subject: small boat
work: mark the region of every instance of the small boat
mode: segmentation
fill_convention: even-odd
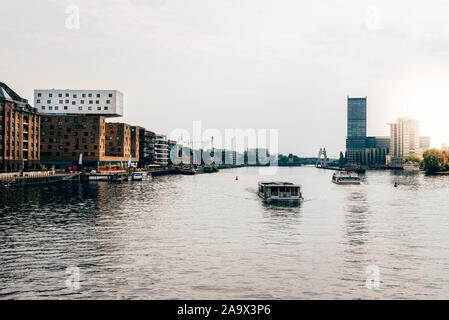
[[[133,174],[132,172],[131,179],[133,181],[138,181],[151,180],[151,174],[146,172],[134,172]]]
[[[299,202],[303,200],[302,193],[302,186],[287,182],[259,182],[258,194],[264,201],[271,202],[281,201],[282,202]]]
[[[404,171],[409,172],[418,172],[420,171],[420,167],[419,164],[415,163],[405,163],[403,166]]]
[[[333,174],[332,181],[337,184],[344,185],[360,185],[361,181],[361,180],[358,174],[354,172],[346,171],[338,171]]]

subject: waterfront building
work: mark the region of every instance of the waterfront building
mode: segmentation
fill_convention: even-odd
[[[353,98],[347,97],[347,128],[346,151],[346,162],[350,164],[364,165],[368,163],[366,148],[367,140],[366,142],[367,122],[367,97],[359,98]]]
[[[115,90],[71,90],[67,89],[63,90],[51,89],[36,89],[34,92],[34,100],[35,106],[41,114],[52,115],[70,114],[75,115],[87,114],[92,115],[101,115],[107,117],[119,117],[123,116],[124,102],[122,92]]]
[[[125,168],[129,159],[131,152],[131,141],[130,126],[126,124],[110,123],[106,123],[106,117],[99,115],[84,115],[48,115],[42,116],[41,127],[41,163],[47,166],[53,166],[57,169],[63,169],[78,165],[80,158],[85,169],[93,169],[98,170],[107,167],[116,167]],[[131,156],[133,162],[138,161],[138,153]]]
[[[390,151],[390,137],[367,137],[367,143],[366,154],[367,164],[371,166],[385,166],[387,157]]]
[[[144,166],[154,164],[155,160],[154,154],[155,152],[155,143],[156,135],[154,132],[146,130],[145,128],[139,127],[135,127],[136,130],[139,130],[139,166]]]
[[[27,100],[22,98],[5,84],[0,82],[0,172],[7,172],[23,170],[39,169],[40,153],[40,145],[39,141],[40,131],[40,116],[35,108],[29,105]]]
[[[346,151],[346,163],[370,167],[382,167],[386,165],[387,156],[390,151],[390,137],[371,137],[367,136],[367,97],[359,98],[352,98],[348,97],[347,104],[347,128]]]
[[[105,148],[107,156],[112,157],[125,158],[129,159],[130,154],[132,157],[133,161],[138,161],[139,156],[138,137],[138,133],[134,132],[135,137],[132,140],[131,133],[131,127],[129,124],[121,123],[106,123],[106,148]]]
[[[409,155],[414,154],[422,157],[423,152],[420,146],[421,141],[419,133],[420,127],[419,122],[412,119],[408,117],[398,118],[395,123],[390,123],[390,134],[391,138],[390,145],[390,153],[392,158],[396,158],[401,159],[404,161],[408,158]]]
[[[430,149],[431,144],[430,143],[430,137],[428,136],[422,136],[419,138],[420,142],[420,148],[422,152],[426,151],[426,150]]]
[[[164,135],[156,134],[155,139],[154,158],[154,162],[155,164],[160,166],[165,167],[168,165],[168,156],[169,158],[168,149],[168,141],[167,136]]]

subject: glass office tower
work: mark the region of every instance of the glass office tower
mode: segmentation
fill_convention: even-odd
[[[346,161],[349,164],[353,164],[362,165],[367,164],[368,156],[366,152],[367,145],[367,98],[348,98],[347,103],[347,120]]]

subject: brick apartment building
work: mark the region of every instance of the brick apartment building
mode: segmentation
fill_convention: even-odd
[[[40,121],[40,117],[36,109],[30,106],[27,100],[22,98],[18,95],[6,85],[0,82],[0,172],[9,172],[14,171],[39,169],[40,151],[39,139]]]
[[[114,166],[125,167],[129,159],[130,153],[134,162],[139,162],[138,153],[131,154],[131,140],[130,125],[121,123],[106,123],[106,116],[98,115],[80,114],[82,115],[42,115],[41,128],[41,162],[48,166],[54,165],[58,169],[63,169],[78,164],[81,153],[83,167],[87,169],[98,169],[104,166]]]

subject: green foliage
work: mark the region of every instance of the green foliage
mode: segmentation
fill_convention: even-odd
[[[439,150],[435,149],[429,149],[424,152],[424,168],[426,172],[426,174],[433,174],[437,172],[442,170],[444,160],[443,156]]]
[[[422,161],[421,157],[417,156],[419,155],[414,154],[410,154],[407,159],[407,162],[412,163],[420,163]]]
[[[206,173],[212,173],[217,172],[219,171],[217,167],[213,165],[206,165],[203,170]]]

